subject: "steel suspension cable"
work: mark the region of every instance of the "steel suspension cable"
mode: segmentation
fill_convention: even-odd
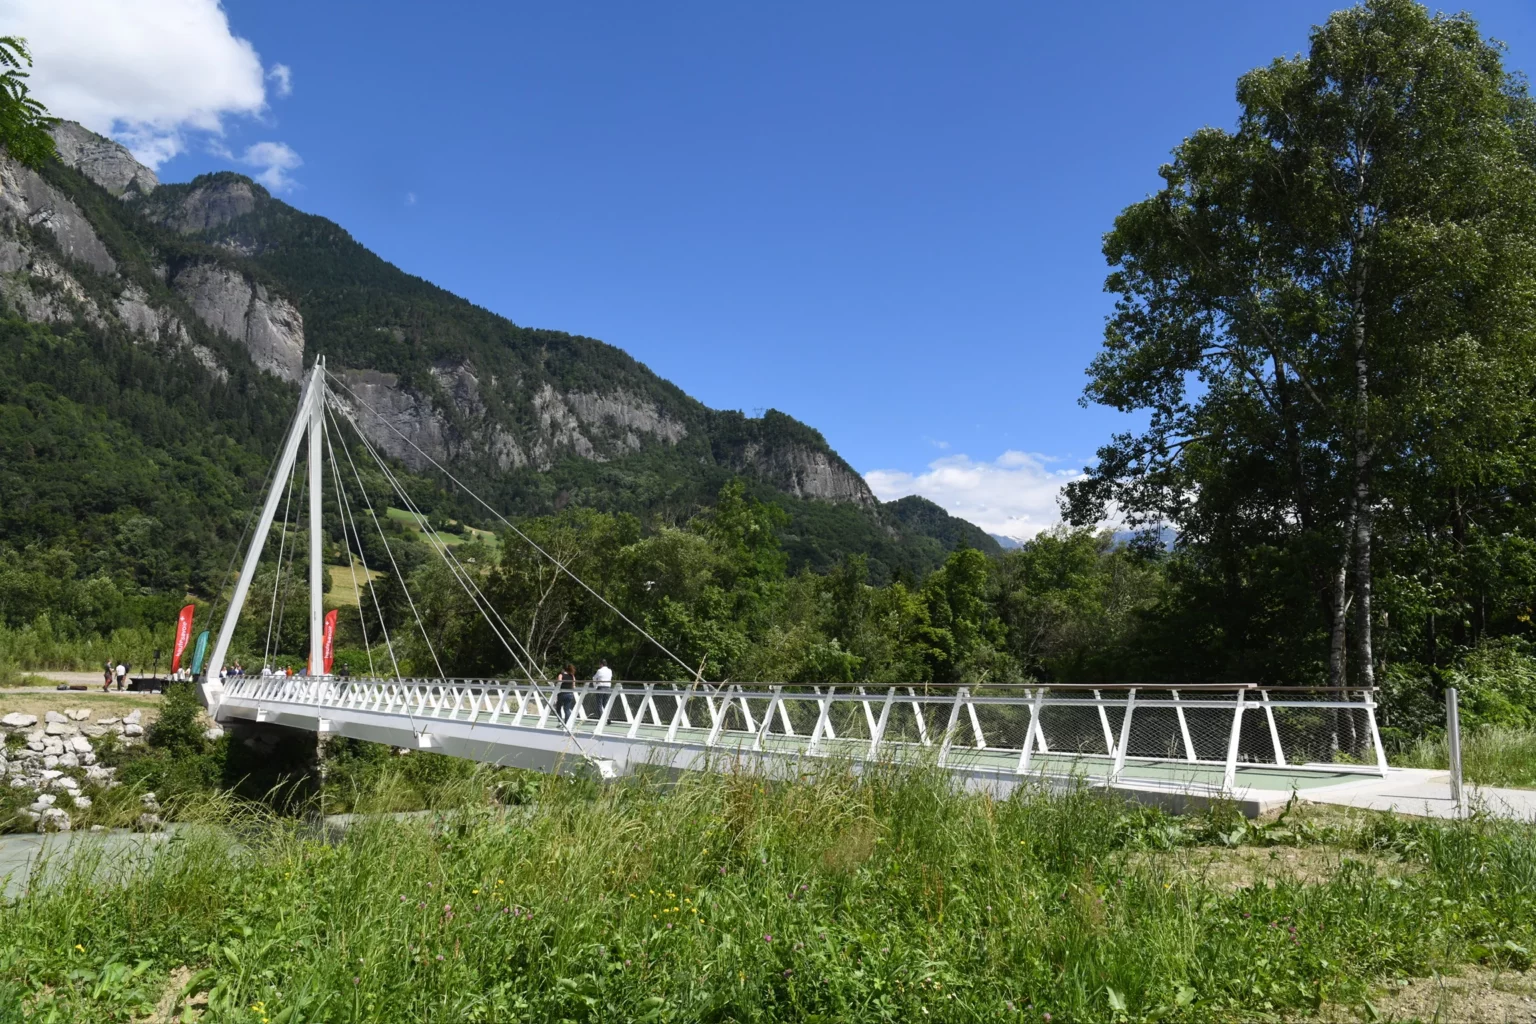
[[[395,578],[405,596],[441,679],[447,678],[438,658],[427,631],[403,578],[383,530],[350,451],[338,428],[338,439],[355,477],[369,513],[384,545],[395,573]]]
[[[359,439],[392,486],[408,512],[413,515],[423,534],[467,595],[531,684],[538,685],[533,676],[535,671],[548,682],[547,677],[529,651],[482,590],[448,545],[437,537],[425,515],[365,436],[358,432]],[[513,643],[522,651],[521,655],[513,647]]]
[[[366,623],[366,615],[363,608],[363,591],[357,580],[356,563],[352,553],[352,538],[356,534],[355,521],[352,521],[352,534],[347,533],[350,519],[350,507],[347,502],[338,467],[330,441],[328,424],[322,419],[322,431],[327,451],[337,499],[338,511],[341,520],[344,548],[347,557],[349,570],[358,604],[359,621],[368,661],[370,678],[376,677],[376,670]],[[370,579],[365,557],[363,563],[365,579]],[[358,548],[361,559],[361,543],[359,538]],[[375,608],[382,615],[375,598]]]
[[[326,375],[333,380],[356,401],[392,430],[435,468],[493,515],[522,540],[562,571],[648,641],[692,676],[696,675],[695,670],[578,576],[565,565],[556,559],[416,444],[397,427],[364,400],[343,381],[326,370]]]
[[[269,606],[269,619],[267,635],[263,653],[263,667],[267,667],[270,659],[274,623],[276,623],[278,592],[282,577],[283,554],[285,546],[289,512],[291,504],[293,485],[293,476],[291,472],[284,507],[282,530],[280,534],[280,544],[274,574],[272,599]]]
[[[435,537],[435,533],[430,529],[430,525],[421,514],[408,494],[390,469],[359,428],[356,423],[351,421],[347,415],[345,409],[341,409],[342,416],[348,419],[364,448],[373,458],[386,479],[390,482],[396,493],[407,507],[407,511],[416,516],[425,535],[432,539],[433,545],[441,545],[445,550],[447,546]],[[592,756],[587,752],[583,743],[575,731],[575,714],[574,707],[569,720],[561,719],[557,712],[556,717],[561,723],[562,728],[576,747],[578,752],[586,759],[591,760]],[[539,684],[525,668],[525,672],[528,676],[530,686],[534,689],[535,693],[542,697],[542,690]],[[551,684],[551,696],[558,696],[558,684]],[[497,632],[498,639],[501,639],[501,635],[487,616],[487,623],[492,626],[493,632]],[[503,643],[516,660],[517,656],[503,638]],[[350,451],[347,449],[343,438],[343,449],[351,460]],[[443,556],[446,565],[452,556]],[[510,627],[507,627],[503,619],[501,624],[508,629],[509,635],[511,632]],[[527,652],[525,647],[525,653],[527,653],[531,664],[532,658],[531,652]],[[573,695],[576,680],[572,679]],[[452,558],[453,563],[457,564],[457,558]],[[551,700],[549,704],[554,705],[557,701]],[[340,428],[338,423],[338,438],[340,435]],[[476,602],[477,611],[481,606]],[[513,635],[513,641],[517,641],[514,633]],[[463,580],[460,580],[461,586],[464,586]],[[454,570],[450,564],[450,572]],[[336,410],[332,409],[333,417]],[[469,592],[468,586],[465,592]],[[478,587],[474,588],[478,593]],[[409,591],[406,595],[409,599]],[[485,603],[489,604],[488,598]],[[470,581],[472,586],[474,581]],[[495,613],[492,606],[493,615]],[[496,618],[500,618],[499,613]],[[481,615],[484,616],[484,610]]]

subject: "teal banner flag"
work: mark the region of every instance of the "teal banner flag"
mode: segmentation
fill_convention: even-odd
[[[205,630],[199,633],[196,640],[191,670],[194,676],[200,674],[207,651],[209,636],[209,631]]]

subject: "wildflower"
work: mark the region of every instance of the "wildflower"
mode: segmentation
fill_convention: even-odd
[[[477,895],[480,893],[480,889],[477,888],[472,890],[472,895]]]
[[[783,972],[783,976],[787,978],[791,976],[793,972],[792,969],[785,969]]]
[[[444,956],[441,954],[436,955],[436,960],[440,961],[444,960]]]
[[[355,986],[360,984],[360,977],[354,975],[354,978],[352,979]]]
[[[77,951],[84,953],[86,949],[80,944],[76,944],[74,948]]]
[[[631,965],[631,961],[627,958],[624,962],[624,965],[627,967]]]
[[[445,904],[443,908],[444,912],[451,912],[452,909],[451,904]]]
[[[1048,1022],[1053,1018],[1049,1012],[1045,1012],[1043,1015],[1043,1020]]]
[[[400,897],[400,901],[403,902],[407,902],[407,898],[403,893]]]
[[[673,929],[674,925],[672,922],[668,922],[667,926],[668,930],[669,930]]]
[[[722,875],[726,875],[726,868],[722,865],[719,869],[719,873]]]

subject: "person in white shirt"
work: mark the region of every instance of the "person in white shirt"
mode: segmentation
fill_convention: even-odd
[[[123,690],[127,673],[127,666],[123,663],[119,663],[116,667],[115,672],[117,687],[118,692]]]
[[[592,680],[600,686],[605,687],[610,687],[614,676],[611,669],[605,660],[602,660]]]

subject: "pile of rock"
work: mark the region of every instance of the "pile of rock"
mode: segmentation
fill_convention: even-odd
[[[18,750],[9,741],[0,752],[0,776],[11,789],[22,791],[21,798],[34,797],[26,809],[17,813],[23,822],[35,824],[40,831],[68,831],[72,826],[71,812],[89,809],[92,800],[81,792],[81,778],[107,789],[115,785],[115,769],[98,764],[92,740],[112,734],[125,745],[141,743],[144,731],[139,710],[121,718],[105,718],[93,723],[90,709],[68,708],[63,711],[47,711],[41,724],[36,715],[13,712],[0,717],[0,735],[22,735],[25,744]]]

